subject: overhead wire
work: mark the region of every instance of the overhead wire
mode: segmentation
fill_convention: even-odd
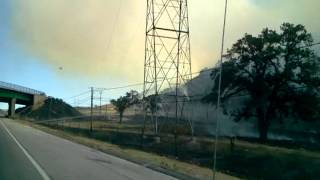
[[[120,15],[120,14],[122,7],[122,1],[124,0],[120,0],[118,9],[117,10],[115,20],[114,18],[112,29],[109,40],[107,43],[107,45],[106,49],[107,55],[106,59],[108,59],[110,52],[109,53],[111,44],[113,41],[114,33],[117,26]]]
[[[145,84],[143,83],[135,83],[126,85],[121,86],[117,86],[108,88],[99,88],[99,90],[106,91],[122,89],[126,89],[126,88],[142,86]],[[216,65],[215,67],[205,69],[195,72],[190,73],[182,76],[187,76],[199,74],[211,71],[215,69],[217,69]],[[87,91],[80,93],[76,95],[70,97],[64,98],[62,99],[65,100],[75,98],[81,96],[85,94],[90,93],[90,90],[87,90]],[[302,48],[306,48],[320,45],[320,42],[318,42],[307,46],[299,47]],[[175,79],[175,77],[171,77],[173,78],[168,78],[168,80],[173,79]],[[197,78],[198,76],[192,79],[191,80],[191,81]]]
[[[87,91],[80,93],[76,95],[74,95],[70,97],[63,98],[62,100],[75,99],[73,98],[79,97],[88,93],[90,93],[90,92],[88,89]]]

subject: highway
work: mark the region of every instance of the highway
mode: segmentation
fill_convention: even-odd
[[[86,180],[160,180],[174,180],[175,178],[166,175],[136,164],[101,152],[85,146],[71,142],[67,140],[54,136],[33,128],[17,123],[12,120],[1,118],[0,121],[0,179],[3,180]]]

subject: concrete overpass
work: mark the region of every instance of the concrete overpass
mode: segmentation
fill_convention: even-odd
[[[32,106],[33,109],[35,109],[41,105],[45,100],[47,95],[43,92],[39,91],[29,88],[13,84],[0,81],[0,102],[8,103],[9,110],[8,111],[8,115],[10,116],[14,116],[15,112],[15,105],[18,104],[29,106]]]

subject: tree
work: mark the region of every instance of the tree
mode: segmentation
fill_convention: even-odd
[[[318,91],[320,83],[319,76],[319,65],[320,60],[309,46],[313,43],[313,38],[302,25],[295,25],[288,23],[284,23],[280,28],[280,33],[266,28],[257,37],[247,34],[242,38],[236,42],[228,52],[228,57],[223,63],[222,95],[221,100],[224,102],[235,96],[244,95],[247,97],[240,108],[236,111],[230,112],[224,104],[222,106],[225,112],[229,112],[237,120],[253,118],[258,122],[259,137],[262,142],[266,141],[268,137],[268,132],[271,122],[276,119],[281,120],[285,117],[291,116],[297,119],[308,121],[313,121],[319,118],[319,110],[320,104]],[[210,94],[203,99],[207,102],[215,103],[217,99],[217,86],[215,86]],[[218,69],[214,69],[211,75],[214,78],[219,73]],[[214,80],[217,85],[218,78]]]
[[[150,111],[152,115],[153,116],[157,111],[158,110],[160,109],[159,103],[161,102],[161,97],[160,99],[159,95],[151,95],[147,97],[145,97],[144,101],[145,99],[146,105],[145,110]]]
[[[155,132],[157,135],[158,131],[158,118],[156,116],[157,111],[161,110],[160,109],[160,105],[161,99],[159,96],[160,95],[154,94],[156,95],[151,95],[147,97],[144,98],[145,103],[146,102],[145,106],[145,110],[151,112],[151,116],[152,120],[155,124]]]
[[[139,101],[139,93],[136,91],[132,90],[129,92],[127,92],[125,96],[122,96],[115,100],[116,99],[112,99],[111,102],[111,104],[114,105],[116,110],[119,114],[119,121],[120,125],[122,123],[123,115],[124,111],[129,107],[134,104],[138,103]]]

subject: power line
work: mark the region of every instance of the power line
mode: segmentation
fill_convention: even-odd
[[[63,100],[67,100],[75,98],[81,96],[90,92],[89,90],[86,91],[70,97],[63,98]]]
[[[107,43],[106,52],[108,52],[106,59],[107,57],[108,59],[110,52],[109,52],[110,50],[110,46],[113,40],[114,34],[114,32],[117,26],[118,26],[118,22],[120,14],[122,7],[122,0],[120,0],[118,9],[117,10],[116,16],[113,22],[112,31],[110,35],[109,41]]]
[[[144,84],[142,83],[134,83],[136,84],[131,84],[123,86],[114,87],[110,88],[102,88],[103,91],[107,91],[119,89],[123,89],[127,88],[132,87],[142,86]]]
[[[106,91],[121,89],[129,88],[130,87],[135,87],[142,86],[145,84],[143,83],[133,83],[135,84],[130,84],[126,85],[113,87],[109,88],[99,88],[99,90]],[[218,67],[211,67],[213,68],[209,68],[205,69],[185,75],[183,76],[187,76],[199,74],[211,71],[217,68]],[[65,100],[71,99],[81,96],[90,92],[90,90],[88,90],[86,91],[81,93],[70,97],[64,98],[62,99]],[[312,44],[300,47],[301,48],[306,48],[320,45],[320,42],[317,42]],[[173,79],[175,79],[175,77],[173,78],[168,78],[168,80]],[[189,81],[196,79],[194,78]]]

